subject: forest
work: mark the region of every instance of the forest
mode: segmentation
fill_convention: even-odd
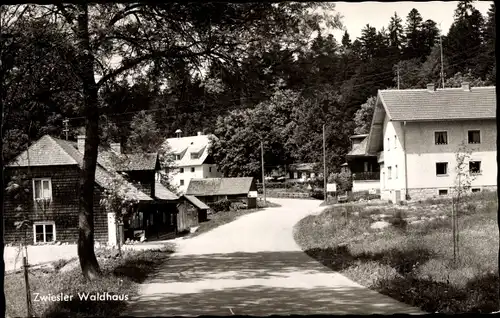
[[[355,133],[367,133],[377,89],[424,88],[427,83],[435,83],[436,87],[456,87],[466,80],[473,86],[496,85],[495,36],[495,4],[484,17],[474,6],[474,1],[460,1],[454,13],[454,21],[449,30],[440,31],[436,22],[423,16],[414,8],[403,17],[395,13],[380,31],[367,24],[358,38],[352,39],[346,30],[339,43],[329,31],[343,28],[342,22],[350,18],[336,11],[333,3],[233,4],[206,4],[147,6],[97,4],[89,7],[90,50],[96,61],[94,67],[99,86],[97,95],[99,143],[122,142],[126,151],[153,151],[164,138],[174,136],[174,130],[181,129],[184,135],[193,135],[199,131],[216,134],[211,152],[226,176],[258,175],[260,171],[260,140],[264,143],[266,165],[321,161],[322,156],[322,124],[326,125],[328,171],[336,171],[349,148],[349,136]],[[75,36],[74,26],[67,23],[73,13],[70,7],[63,8],[33,5],[1,6],[1,71],[3,115],[2,129],[3,155],[6,163],[45,133],[66,139],[66,124],[69,139],[74,140],[86,124],[84,86],[80,80],[76,60],[82,58],[82,47]],[[324,16],[309,9],[323,7],[330,15]],[[119,67],[113,68],[112,55],[120,55]],[[126,23],[113,23],[126,16],[135,17]]]

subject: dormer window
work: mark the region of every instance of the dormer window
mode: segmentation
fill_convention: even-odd
[[[179,154],[175,154],[175,160],[181,160],[181,155]]]
[[[198,159],[199,158],[199,154],[197,153],[191,153],[191,159]]]

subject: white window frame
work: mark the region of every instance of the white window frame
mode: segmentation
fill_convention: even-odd
[[[180,179],[180,185],[183,186],[184,186],[184,180],[182,179]]]
[[[192,172],[192,173],[196,171],[195,167],[191,167],[190,171]]]
[[[390,149],[390,137],[388,137],[387,140],[387,151],[391,150]]]
[[[390,166],[387,167],[388,176],[388,180],[391,180],[392,178],[392,167]]]
[[[397,135],[394,135],[394,149],[398,148],[397,147]]]
[[[441,145],[445,145],[449,144],[448,131],[446,130],[436,130],[433,135],[434,139],[434,144],[439,146]],[[446,143],[437,143],[436,136],[437,133],[445,133],[446,135]]]
[[[182,173],[184,173],[184,169],[182,166],[180,169],[179,167],[179,172]]]
[[[473,145],[477,144],[481,144],[482,140],[482,134],[480,129],[468,129],[467,132],[467,144],[471,144]],[[469,140],[469,132],[473,132],[471,131],[478,131],[479,133],[479,142],[477,143],[471,143]]]
[[[436,172],[436,176],[448,176],[449,171],[447,170],[449,170],[449,166],[448,162],[436,162],[435,165]],[[437,171],[437,164],[442,164],[440,163],[445,164],[446,164],[446,173],[444,174],[438,174]]]
[[[398,165],[395,165],[394,174],[395,172],[395,179],[398,179]]]
[[[181,160],[181,155],[179,154],[175,154],[175,160]]]
[[[33,199],[36,203],[37,198],[36,197],[36,192],[35,183],[36,181],[40,181],[41,183],[42,194],[43,192],[43,183],[44,181],[48,181],[49,187],[50,197],[48,198],[42,198],[45,199],[49,199],[49,203],[50,202],[53,200],[52,185],[51,178],[34,178],[32,179],[33,195]]]
[[[34,244],[48,243],[55,242],[57,241],[57,237],[55,221],[37,221],[33,223],[33,234]],[[41,224],[43,227],[43,242],[37,242],[36,239],[36,226],[40,226]],[[46,240],[46,225],[52,225],[53,231],[53,240],[48,242]]]

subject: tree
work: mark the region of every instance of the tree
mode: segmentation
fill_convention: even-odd
[[[293,44],[324,22],[329,26],[336,21],[329,19],[322,19],[310,10],[319,5],[312,3],[282,3],[278,4],[262,3],[235,4],[229,3],[180,3],[158,4],[133,3],[129,4],[63,4],[38,8],[38,15],[52,14],[52,18],[63,17],[63,23],[58,19],[65,36],[64,43],[69,43],[74,50],[74,55],[65,54],[66,61],[71,67],[80,85],[83,103],[82,114],[85,118],[86,139],[80,187],[81,191],[78,252],[83,275],[92,280],[101,274],[94,251],[93,214],[94,185],[99,141],[99,121],[100,115],[99,90],[111,80],[129,76],[133,79],[143,75],[134,71],[147,69],[153,72],[162,69],[168,69],[178,60],[185,60],[191,71],[195,72],[208,60],[217,60],[230,65],[237,65],[248,53],[249,44],[260,43],[260,50],[264,51],[273,43]],[[111,65],[110,58],[122,57],[118,67]],[[262,15],[268,18],[263,22]]]
[[[156,152],[164,141],[164,139],[157,126],[152,114],[143,110],[135,115],[130,125],[130,135],[128,140],[127,147],[132,152],[146,152],[144,153]]]
[[[474,87],[489,86],[489,83],[478,78],[474,78],[470,70],[467,74],[463,74],[459,72],[457,73],[452,77],[446,79],[445,83],[445,87],[450,88],[450,87],[454,87],[456,88],[461,87],[464,82],[469,83],[469,87]]]
[[[424,61],[427,56],[431,53],[433,47],[438,43],[438,39],[440,32],[435,21],[429,19],[422,23],[421,40],[420,40],[422,52],[419,60]]]
[[[374,111],[377,98],[376,96],[372,96],[363,104],[361,106],[359,110],[355,113],[354,122],[356,126],[354,130],[354,134],[365,134],[369,133]]]
[[[421,41],[422,23],[423,19],[417,9],[413,8],[409,13],[406,19],[405,34],[406,43],[404,52],[405,59],[418,58],[422,58],[421,51]]]
[[[422,88],[423,83],[421,78],[422,66],[418,59],[413,59],[400,61],[397,65],[394,66],[394,81],[398,86],[399,89],[407,89]]]
[[[388,27],[389,45],[392,47],[397,49],[399,53],[401,53],[403,48],[404,38],[404,31],[402,23],[402,19],[398,16],[396,12],[394,12],[394,16],[392,16]]]

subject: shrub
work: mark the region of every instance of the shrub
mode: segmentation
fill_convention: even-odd
[[[323,200],[324,200],[324,194],[323,189],[316,189],[311,192],[311,197],[316,199]]]
[[[400,210],[396,210],[394,213],[393,217],[389,219],[389,223],[395,227],[395,228],[402,229],[402,230],[406,229],[407,223],[407,222],[405,219],[404,213]]]
[[[230,201],[227,199],[223,199],[209,204],[210,207],[215,213],[225,211],[229,211],[231,206],[231,201]]]
[[[337,185],[337,191],[342,192],[351,191],[353,182],[351,173],[344,171],[343,172],[330,174],[329,181],[330,182],[335,182]]]

